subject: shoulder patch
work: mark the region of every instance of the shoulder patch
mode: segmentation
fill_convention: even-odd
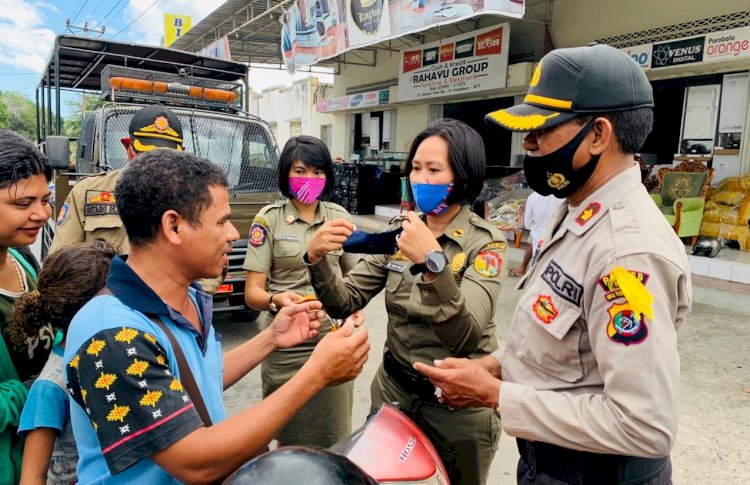
[[[265,218],[260,215],[256,215],[253,221],[253,224],[258,224],[262,226],[267,230],[269,230],[270,226]]]
[[[628,304],[613,304],[608,310],[610,318],[606,328],[607,334],[612,341],[626,345],[637,344],[642,342],[648,337],[648,329],[643,315],[638,316],[630,307]]]
[[[605,298],[608,302],[624,296],[621,290],[614,279],[612,277],[610,273],[602,277],[597,281],[605,293]],[[650,274],[635,270],[628,270],[635,278],[645,286],[650,278]]]
[[[68,202],[65,202],[59,212],[58,216],[56,220],[56,225],[61,225],[65,220],[68,214],[69,210],[69,206]]]
[[[495,249],[502,251],[506,251],[507,249],[507,244],[504,242],[495,241],[497,242],[492,242],[487,244],[480,249],[480,251],[490,250]]]
[[[482,249],[476,256],[473,263],[474,270],[483,277],[495,277],[501,274],[502,268],[502,258],[497,249]]]
[[[258,247],[262,246],[265,242],[267,237],[267,231],[265,227],[257,223],[253,223],[250,229],[248,239],[250,245],[254,247]]]

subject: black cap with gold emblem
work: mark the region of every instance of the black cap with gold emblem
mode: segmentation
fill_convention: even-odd
[[[142,108],[136,112],[130,124],[129,131],[132,147],[136,153],[140,153],[159,148],[182,150],[183,142],[183,133],[182,126],[177,116],[167,107],[159,105],[152,105]]]
[[[616,112],[654,106],[652,87],[642,69],[630,56],[610,46],[596,44],[585,47],[558,49],[552,51],[543,57],[533,75],[528,92],[522,104],[490,113],[485,117],[486,121],[513,131],[528,131],[551,127],[567,121],[579,114]]]

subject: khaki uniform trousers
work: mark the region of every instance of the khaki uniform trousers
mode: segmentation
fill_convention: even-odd
[[[353,380],[339,385],[326,387],[316,394],[287,424],[275,437],[282,445],[306,445],[327,448],[350,435],[352,431]],[[263,398],[267,397],[293,377],[309,358],[314,347],[306,347],[276,351],[269,355],[261,364],[261,374]],[[270,325],[272,318],[269,313],[266,320],[266,326]]]
[[[480,409],[450,409],[436,400],[428,400],[423,397],[407,392],[389,376],[381,364],[371,385],[372,410],[378,408],[381,404],[397,402],[400,409],[416,423],[428,437],[438,452],[448,473],[451,484],[469,485],[476,484],[481,485],[486,483],[491,463],[496,453],[501,432],[500,421],[494,410],[484,408]]]

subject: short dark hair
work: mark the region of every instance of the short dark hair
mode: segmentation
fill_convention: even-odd
[[[650,106],[637,109],[597,114],[587,114],[578,116],[579,123],[583,124],[596,117],[603,117],[609,120],[613,127],[614,135],[622,152],[626,154],[633,154],[640,151],[653,128],[654,118],[653,110]]]
[[[448,157],[454,176],[454,184],[453,189],[446,201],[449,205],[457,203],[462,204],[470,204],[478,197],[481,192],[484,182],[486,166],[486,158],[484,142],[477,131],[461,121],[448,118],[444,118],[436,121],[430,126],[417,135],[412,143],[406,162],[405,168],[407,176],[411,173],[414,156],[420,144],[428,137],[437,136],[445,140],[448,145]],[[410,197],[413,201],[411,185],[407,184]]]
[[[278,167],[278,187],[282,194],[290,199],[294,198],[289,189],[289,173],[295,160],[298,160],[308,166],[319,168],[325,173],[326,179],[326,186],[320,198],[326,198],[332,191],[335,184],[335,177],[332,159],[329,151],[325,144],[319,139],[315,137],[304,135],[290,138],[286,143],[280,155]]]
[[[34,144],[22,136],[12,131],[3,129],[0,133],[0,188],[10,186],[23,179],[40,174],[44,175],[47,181],[51,180],[52,172],[46,157],[38,150]]]
[[[174,210],[186,219],[194,227],[200,225],[200,213],[213,202],[209,187],[228,187],[228,181],[225,172],[210,161],[189,153],[166,149],[157,149],[139,155],[124,168],[115,188],[115,194],[117,207],[131,245],[137,246],[146,244],[154,240],[161,224],[161,218],[166,211]]]

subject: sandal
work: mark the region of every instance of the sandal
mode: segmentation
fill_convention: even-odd
[[[526,272],[520,273],[513,269],[509,269],[511,270],[508,270],[508,275],[513,278],[520,278],[524,276]]]

